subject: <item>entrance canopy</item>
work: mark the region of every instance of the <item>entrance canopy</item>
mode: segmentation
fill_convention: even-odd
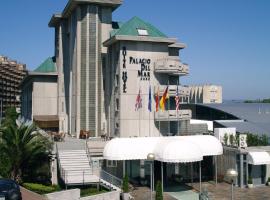
[[[198,136],[183,136],[161,137],[149,137],[127,138],[117,138],[113,139],[107,143],[104,149],[103,155],[104,159],[111,160],[146,160],[149,153],[153,153],[155,155],[155,159],[162,162],[181,163],[201,161],[203,158],[203,156],[207,156],[220,155],[224,152],[221,144],[219,140],[212,136],[206,135],[200,135]]]
[[[248,155],[247,160],[248,158],[248,163],[254,165],[265,165],[270,164],[270,157],[269,153],[268,153],[264,151],[260,152],[249,152]]]

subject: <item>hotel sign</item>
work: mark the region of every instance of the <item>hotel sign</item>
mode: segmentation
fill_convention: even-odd
[[[141,58],[135,58],[130,56],[129,59],[129,64],[135,64],[140,66],[140,69],[138,71],[138,78],[139,76],[141,80],[144,80],[149,81],[150,79],[150,69],[151,59]]]

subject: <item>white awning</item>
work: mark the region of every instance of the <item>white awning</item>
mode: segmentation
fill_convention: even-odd
[[[159,144],[158,142],[154,151],[156,161],[157,160],[163,162],[176,163],[180,163],[195,162],[200,161],[203,159],[203,155],[199,147],[192,143],[188,141],[184,140],[168,140],[164,139],[166,140],[160,140]]]
[[[215,137],[207,135],[203,135],[199,136],[185,136],[163,137],[149,137],[127,138],[117,138],[113,139],[106,144],[104,150],[103,155],[104,159],[111,160],[146,160],[149,153],[154,153],[157,160],[164,162],[193,162],[202,160],[202,156],[218,155],[222,154],[223,151],[221,143]]]
[[[254,165],[265,165],[270,164],[270,157],[269,153],[268,153],[264,151],[260,152],[249,152],[248,155],[247,160],[248,158],[248,163]]]
[[[140,137],[136,138],[117,138],[113,139],[106,144],[104,149],[103,154],[104,159],[111,160],[146,160],[148,154],[153,152],[157,142],[158,142],[159,138],[157,137],[151,137],[147,138],[143,137]]]
[[[201,150],[203,154],[203,156],[209,156],[222,155],[223,153],[223,148],[221,143],[216,137],[209,135],[195,135],[193,136],[177,136],[180,138],[184,138],[182,139],[187,140],[197,145]]]

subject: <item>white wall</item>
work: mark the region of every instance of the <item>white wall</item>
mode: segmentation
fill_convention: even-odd
[[[57,83],[47,82],[34,82],[33,85],[33,100],[32,98],[33,104],[33,116],[40,115],[57,115]]]

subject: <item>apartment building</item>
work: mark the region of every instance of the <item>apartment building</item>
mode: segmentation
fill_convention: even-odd
[[[4,56],[0,56],[0,110],[0,117],[4,116],[4,112],[6,108],[11,107],[16,107],[17,112],[20,112],[21,100],[21,91],[19,87],[20,84],[22,80],[25,76],[27,72],[26,69],[26,65],[10,59],[9,58]]]
[[[222,86],[215,85],[209,84],[210,85],[194,86],[190,86],[190,103],[194,103],[211,104],[221,104],[222,102]]]

